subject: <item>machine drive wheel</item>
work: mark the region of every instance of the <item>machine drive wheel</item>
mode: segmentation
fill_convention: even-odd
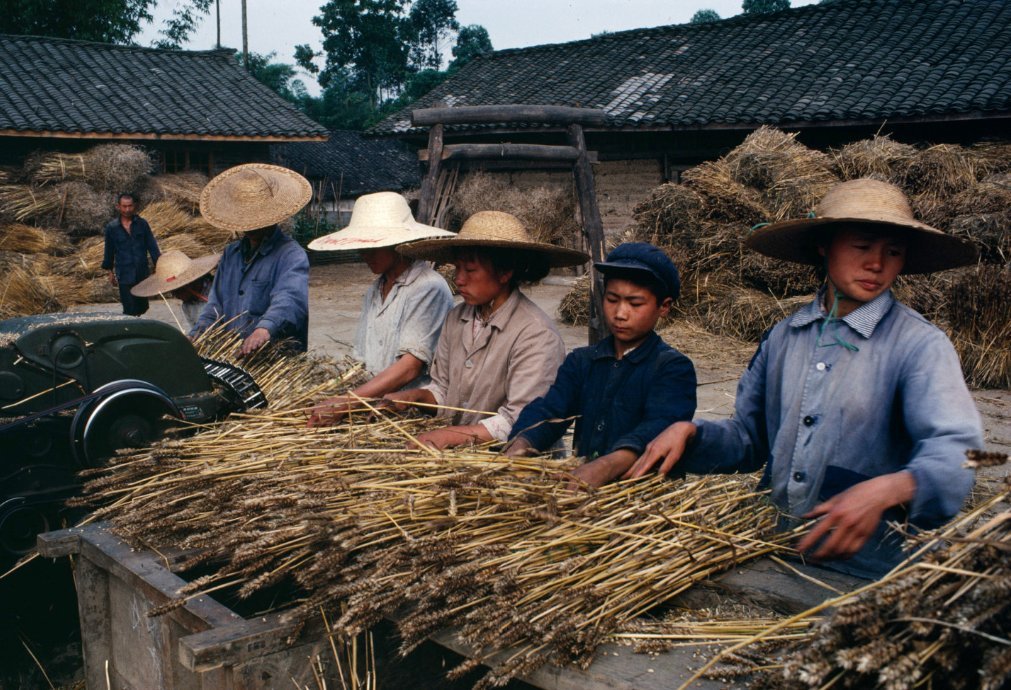
[[[94,467],[121,449],[146,447],[161,437],[170,422],[166,417],[182,418],[181,413],[173,401],[157,388],[142,382],[123,382],[108,386],[101,396],[80,407],[71,426],[71,439],[75,457],[82,466]]]

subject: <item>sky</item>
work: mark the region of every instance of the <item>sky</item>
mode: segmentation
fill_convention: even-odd
[[[513,48],[583,39],[604,31],[617,31],[687,22],[698,9],[715,9],[723,19],[740,13],[741,0],[457,0],[457,18],[461,25],[480,24],[486,28],[495,49]],[[306,43],[318,50],[321,44],[320,30],[310,22],[318,12],[323,0],[247,0],[249,50],[258,53],[276,53],[276,61],[293,64],[294,45]],[[221,0],[222,45],[241,50],[241,0]],[[216,21],[212,2],[212,11],[185,47],[192,50],[213,49],[216,41]],[[136,40],[140,45],[149,45],[159,38],[157,31],[165,17],[170,16],[178,0],[161,0],[154,13],[155,19]],[[313,76],[304,73],[299,76],[312,94],[318,95],[319,89]],[[792,0],[793,7],[811,4],[817,0]]]

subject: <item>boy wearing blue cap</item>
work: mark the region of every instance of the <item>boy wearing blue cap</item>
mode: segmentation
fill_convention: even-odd
[[[590,460],[575,471],[575,475],[588,485],[599,486],[625,473],[656,434],[675,421],[692,419],[696,405],[696,376],[691,360],[665,343],[653,329],[660,318],[666,315],[681,289],[677,268],[662,250],[648,243],[623,243],[611,252],[605,261],[594,265],[604,276],[603,313],[612,335],[593,346],[576,349],[565,358],[548,393],[525,406],[512,429],[506,454],[519,455],[550,449],[566,431],[570,421],[548,421],[575,418],[574,452]]]

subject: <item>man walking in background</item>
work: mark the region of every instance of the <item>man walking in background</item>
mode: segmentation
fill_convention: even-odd
[[[148,310],[148,299],[131,295],[131,288],[151,274],[147,258],[149,254],[152,264],[157,263],[160,251],[149,225],[143,218],[135,215],[135,198],[129,193],[120,193],[115,206],[119,216],[104,227],[105,248],[102,269],[106,270],[111,284],[118,287],[124,315],[141,316]]]

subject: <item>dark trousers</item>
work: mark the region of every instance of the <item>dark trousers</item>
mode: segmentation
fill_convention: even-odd
[[[120,282],[119,287],[120,298],[123,308],[124,315],[139,316],[145,314],[149,307],[149,299],[135,296],[130,291],[134,285],[126,285]]]

